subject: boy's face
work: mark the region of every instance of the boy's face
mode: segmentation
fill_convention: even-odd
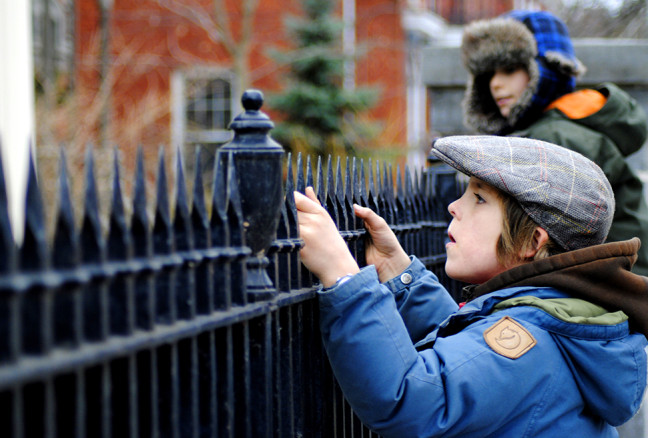
[[[507,269],[497,261],[496,246],[502,232],[504,210],[497,194],[497,189],[472,176],[468,186],[462,197],[450,204],[448,209],[453,218],[448,229],[449,241],[446,245],[447,257],[445,268],[446,272],[451,278],[473,284],[480,284]]]
[[[490,80],[489,85],[491,94],[503,117],[509,117],[511,109],[519,99],[527,87],[530,79],[526,69],[519,67],[513,69],[507,68],[497,69]]]

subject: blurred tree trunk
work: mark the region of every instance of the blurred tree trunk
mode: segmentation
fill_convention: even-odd
[[[112,8],[112,0],[97,0],[100,17],[100,52],[99,54],[100,64],[99,68],[101,96],[101,105],[99,123],[99,143],[103,149],[107,146],[107,135],[109,128],[109,109],[110,93],[105,91],[106,86],[110,72],[110,15]]]

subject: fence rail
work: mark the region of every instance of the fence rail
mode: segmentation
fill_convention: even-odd
[[[174,202],[171,206],[164,154],[159,154],[153,217],[148,216],[143,154],[138,151],[131,214],[127,216],[120,181],[120,167],[115,159],[108,231],[101,231],[92,149],[87,152],[85,164],[85,192],[81,226],[76,227],[64,154],[58,175],[59,197],[54,238],[46,237],[44,210],[34,164],[30,163],[25,214],[24,243],[15,246],[9,224],[4,176],[0,174],[0,413],[3,437],[312,437],[373,436],[354,416],[336,385],[320,342],[315,280],[301,265],[298,252],[303,243],[299,238],[292,192],[311,185],[338,225],[353,254],[363,262],[365,230],[352,213],[352,202],[371,207],[386,219],[408,252],[418,255],[455,293],[458,287],[443,274],[447,200],[457,195],[454,172],[442,167],[413,172],[352,158],[344,160],[285,156],[266,134],[273,125],[260,110],[259,95],[247,93],[242,100],[247,111],[232,122],[235,139],[216,154],[210,202],[206,200],[200,154],[197,150],[192,197],[190,202],[180,153],[178,159]],[[279,196],[268,206],[268,197],[278,190]]]

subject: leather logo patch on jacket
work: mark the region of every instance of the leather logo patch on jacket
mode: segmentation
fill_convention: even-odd
[[[508,358],[517,359],[523,355],[536,345],[536,341],[529,331],[524,328],[521,324],[508,316],[505,316],[489,328],[484,331],[484,338],[487,344],[497,353]]]

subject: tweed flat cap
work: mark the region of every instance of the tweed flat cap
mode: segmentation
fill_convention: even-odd
[[[600,167],[580,154],[547,142],[526,138],[494,136],[450,136],[437,139],[432,146],[432,153],[440,159],[461,172],[479,179],[511,195],[529,216],[551,236],[563,249],[572,250],[604,242],[611,226],[615,208],[615,202],[612,188]]]

